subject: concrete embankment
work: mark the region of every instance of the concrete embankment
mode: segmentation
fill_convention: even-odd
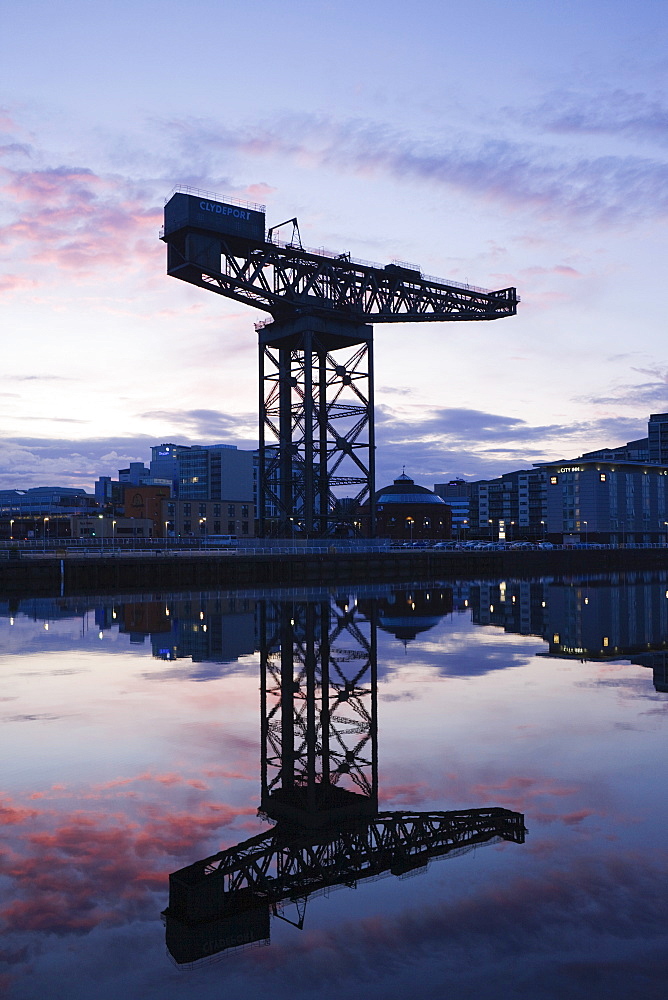
[[[594,550],[445,552],[422,550],[370,552],[274,554],[220,553],[173,554],[169,552],[95,556],[58,553],[4,560],[0,564],[0,594],[6,597],[36,595],[54,596],[92,593],[138,592],[187,589],[230,589],[257,586],[290,586],[351,584],[357,582],[390,580],[467,578],[474,579],[527,578],[668,569],[668,549],[610,549]]]

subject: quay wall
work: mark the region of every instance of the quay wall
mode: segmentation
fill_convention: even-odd
[[[231,589],[263,586],[296,587],[421,579],[480,579],[529,578],[668,569],[668,549],[631,549],[531,551],[472,551],[392,550],[380,552],[310,553],[306,551],[293,554],[211,553],[177,554],[166,551],[160,553],[88,554],[52,554],[3,560],[0,564],[0,596],[66,596],[90,593],[106,594],[189,589]]]

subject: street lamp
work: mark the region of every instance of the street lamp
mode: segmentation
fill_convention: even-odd
[[[13,540],[13,527],[14,519],[10,519],[9,526],[10,524],[10,540]]]
[[[410,530],[410,538],[412,544],[413,538],[413,530],[414,520],[411,516],[407,518],[407,523],[409,524]]]
[[[493,521],[490,517],[490,519],[488,519],[488,523],[490,526],[489,530],[490,532],[490,541],[493,537]]]
[[[588,523],[585,519],[583,522],[585,530],[585,545],[589,544],[588,543]]]
[[[546,522],[543,520],[540,521],[541,527],[541,540],[545,540],[545,526]]]
[[[47,522],[49,521],[49,517],[43,517],[43,545],[46,549],[47,526]]]

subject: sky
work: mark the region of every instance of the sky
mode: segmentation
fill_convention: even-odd
[[[414,0],[409,9],[395,0],[306,0],[230,2],[116,0],[101,6],[79,0],[28,0],[4,7],[0,44],[0,296],[4,351],[0,382],[0,489],[63,484],[86,488],[132,461],[148,461],[153,443],[228,443],[251,449],[257,442],[257,342],[253,325],[263,313],[166,277],[166,247],[157,239],[165,201],[177,184],[266,204],[268,226],[297,215],[304,243],[384,264],[395,258],[419,263],[424,273],[492,289],[515,286],[522,300],[516,317],[485,323],[375,326],[377,478],[381,485],[405,470],[424,486],[460,475],[473,480],[645,436],[648,413],[668,410],[668,356],[663,303],[665,224],[668,207],[668,103],[666,95],[668,7],[660,0],[559,3]]]

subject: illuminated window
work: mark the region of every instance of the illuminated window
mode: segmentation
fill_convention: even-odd
[[[552,485],[556,485],[558,482],[558,477],[556,476],[551,476],[550,478],[550,482]]]
[[[601,482],[605,482],[606,480],[606,473],[600,473],[600,480]]]

